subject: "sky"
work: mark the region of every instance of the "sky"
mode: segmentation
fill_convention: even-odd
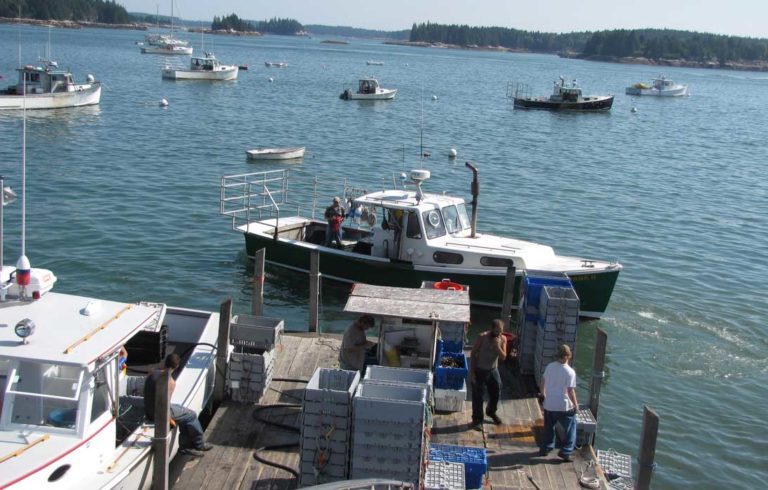
[[[261,20],[277,17],[294,19],[303,24],[337,25],[390,31],[410,29],[413,23],[466,24],[473,26],[496,26],[526,30],[558,33],[591,30],[646,28],[664,28],[741,36],[768,38],[768,0],[547,0],[388,0],[384,1],[360,0],[218,0],[210,3],[199,0],[116,0],[130,12],[155,13],[158,7],[161,15],[170,15],[173,1],[174,15],[191,20],[212,20],[214,16],[225,16],[233,13],[242,19]]]

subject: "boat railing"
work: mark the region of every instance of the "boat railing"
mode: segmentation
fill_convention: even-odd
[[[520,98],[530,98],[532,93],[531,87],[528,84],[516,82],[508,82],[507,87],[506,93],[506,97],[511,99]]]
[[[275,219],[274,227],[276,232],[279,225],[279,220],[281,216],[285,217],[289,211],[293,216],[300,215],[300,206],[291,204],[288,199],[288,169],[225,176],[221,178],[220,197],[220,214],[231,218],[233,229],[249,224],[253,221],[271,218]]]

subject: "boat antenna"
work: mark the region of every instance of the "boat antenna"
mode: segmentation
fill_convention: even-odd
[[[424,106],[423,102],[424,96],[423,94],[424,90],[423,83],[422,81],[421,92],[421,113],[420,136],[420,165],[423,169],[424,148],[423,147],[423,134],[424,114],[424,110],[423,112]]]
[[[18,22],[17,26],[18,30],[18,66],[20,67],[22,66],[21,51],[21,6],[22,2],[20,1],[19,0],[18,9],[19,7]]]
[[[30,263],[25,253],[26,215],[26,98],[27,92],[26,81],[26,77],[23,78],[23,103],[22,108],[23,112],[22,139],[22,195],[21,246],[21,255],[16,264],[16,281],[20,289],[20,299],[26,299],[26,286],[30,284],[31,276],[31,268]]]

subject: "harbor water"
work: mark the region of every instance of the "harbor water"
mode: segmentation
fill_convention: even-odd
[[[677,99],[635,98],[624,95],[624,87],[659,76],[659,67],[584,62],[547,55],[401,47],[360,40],[325,45],[318,38],[205,36],[205,46],[224,62],[250,66],[234,83],[174,82],[160,79],[164,62],[188,63],[188,59],[139,54],[143,31],[52,29],[50,55],[82,81],[89,72],[104,84],[100,106],[27,113],[26,252],[33,266],[51,269],[58,276],[56,291],[128,302],[144,300],[210,310],[231,296],[239,313],[249,310],[252,280],[242,238],[219,213],[219,177],[290,165],[247,162],[244,151],[259,146],[307,146],[307,157],[290,167],[301,177],[317,176],[328,191],[318,202],[321,207],[341,192],[344,179],[372,189],[391,185],[392,175],[422,166],[433,173],[424,190],[469,196],[471,175],[463,163],[470,160],[480,169],[479,230],[551,244],[559,254],[619,260],[625,266],[604,319],[580,325],[576,359],[580,398],[585,401],[596,328],[605,329],[609,340],[596,447],[637,455],[643,404],[654,408],[661,417],[653,488],[762,488],[768,480],[768,440],[761,430],[768,392],[767,294],[768,194],[765,113],[768,108],[768,73],[666,68],[663,75],[691,86],[692,97]],[[576,114],[516,111],[506,96],[508,82],[528,83],[535,94],[548,95],[559,76],[577,80],[587,94],[617,94],[610,113]],[[305,275],[268,266],[264,313],[285,319],[287,329],[306,330],[308,287]],[[19,45],[23,65],[46,53],[49,32],[46,28],[0,25],[2,85],[15,83]],[[16,110],[0,112],[0,172],[12,188],[21,194],[22,116]],[[327,331],[341,331],[351,320],[342,310],[349,285],[323,283],[320,326]],[[376,76],[383,87],[399,89],[394,101],[371,103],[339,100],[339,94],[366,75]],[[4,260],[12,266],[21,252],[21,201],[5,206]],[[473,330],[483,329],[497,312],[473,309]],[[313,189],[298,184],[291,192],[306,198]],[[287,68],[266,68],[264,61],[289,63]],[[451,147],[459,152],[456,160],[447,158]],[[198,51],[200,35],[189,36]],[[370,59],[384,61],[380,66],[365,65]],[[420,158],[422,144],[431,157]]]

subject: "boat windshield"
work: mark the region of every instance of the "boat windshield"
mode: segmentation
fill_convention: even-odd
[[[427,239],[433,239],[446,235],[446,229],[441,215],[438,210],[433,209],[433,210],[424,211],[422,214],[423,220],[425,224]]]
[[[442,208],[443,217],[448,234],[454,234],[465,229],[469,229],[469,222],[465,206],[463,203],[457,206],[453,205],[446,206]]]
[[[11,366],[8,376],[10,378],[4,398],[4,403],[11,411],[6,421],[15,424],[55,427],[74,430],[77,422],[77,408],[84,372],[81,366],[29,361],[20,361],[15,366]]]

